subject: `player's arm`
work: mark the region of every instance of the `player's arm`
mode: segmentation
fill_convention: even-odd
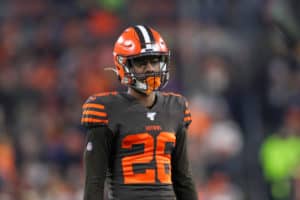
[[[185,127],[183,127],[177,132],[176,141],[176,145],[174,151],[172,155],[172,178],[174,190],[176,194],[177,200],[197,200],[197,194],[190,170],[187,149],[187,132]]]
[[[99,126],[94,128],[90,128],[87,132],[87,142],[84,154],[85,179],[84,194],[84,200],[104,200],[104,186],[109,160],[111,150],[112,136],[111,130],[105,126]]]
[[[108,127],[108,116],[106,106],[102,101],[101,97],[97,98],[94,94],[94,96],[89,97],[85,103],[82,107],[82,111],[81,123],[87,130],[87,141],[86,148],[84,154],[85,181],[84,194],[84,200],[103,200],[104,186],[110,153],[112,136],[111,130]]]

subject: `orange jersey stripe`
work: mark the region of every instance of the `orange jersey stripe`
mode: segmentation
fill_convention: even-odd
[[[100,96],[105,96],[112,95],[116,95],[119,93],[115,91],[112,92],[108,92],[98,93],[93,96],[95,96],[99,97]]]
[[[190,110],[186,109],[188,110],[185,110],[185,114],[188,115],[186,114],[190,114]]]
[[[107,113],[103,112],[94,111],[90,110],[86,110],[82,113],[85,115],[88,115],[89,114],[102,117],[106,117],[107,115]]]
[[[162,92],[162,95],[167,96],[171,96],[169,95],[174,96],[182,97],[182,95],[180,94],[175,93],[171,92]]]
[[[91,118],[82,118],[81,120],[82,124],[83,122],[92,123],[103,123],[107,124],[108,122],[108,120],[103,120]]]
[[[102,110],[106,107],[104,105],[92,103],[87,103],[83,105],[83,108],[97,108]]]

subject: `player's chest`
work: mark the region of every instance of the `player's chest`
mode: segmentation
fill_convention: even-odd
[[[169,109],[160,108],[151,110],[142,108],[138,106],[133,106],[126,109],[120,111],[115,119],[114,123],[115,129],[120,135],[129,134],[141,133],[146,132],[160,132],[164,131],[171,132],[176,132],[178,125],[180,121],[179,117],[179,113],[176,113],[176,111]]]
[[[140,111],[138,112],[130,112],[126,113],[127,118],[122,118],[119,122],[119,129],[120,133],[136,132],[147,131],[173,131],[173,133],[176,129],[176,124],[175,119],[171,119],[168,115],[168,113],[160,111]]]

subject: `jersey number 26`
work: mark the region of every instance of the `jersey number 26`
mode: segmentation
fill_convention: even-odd
[[[165,153],[166,145],[167,143],[171,143],[174,147],[176,139],[175,134],[171,132],[160,132],[155,139],[150,133],[145,132],[126,136],[122,141],[122,149],[132,149],[133,145],[142,144],[144,145],[144,151],[141,153],[125,156],[122,160],[122,167],[124,178],[124,184],[152,184],[156,182],[156,173],[158,179],[160,183],[167,184],[171,184],[171,157],[170,153]],[[154,158],[156,165],[154,168],[150,168],[146,169],[144,173],[135,173],[133,169],[133,164],[149,164],[153,159]],[[166,172],[166,168],[168,168],[170,172]]]

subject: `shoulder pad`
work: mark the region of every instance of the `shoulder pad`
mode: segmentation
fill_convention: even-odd
[[[162,95],[167,96],[171,96],[172,98],[176,98],[179,103],[180,107],[182,107],[183,113],[183,123],[186,128],[189,126],[192,121],[191,114],[188,104],[188,102],[186,98],[180,94],[169,92],[163,92]]]
[[[105,96],[115,95],[118,93],[114,92],[111,92],[107,93],[101,93],[90,96],[87,100],[83,105],[82,107],[82,111],[81,124],[86,127],[99,126],[107,126],[109,121],[105,103],[103,103],[103,98],[105,98]]]

